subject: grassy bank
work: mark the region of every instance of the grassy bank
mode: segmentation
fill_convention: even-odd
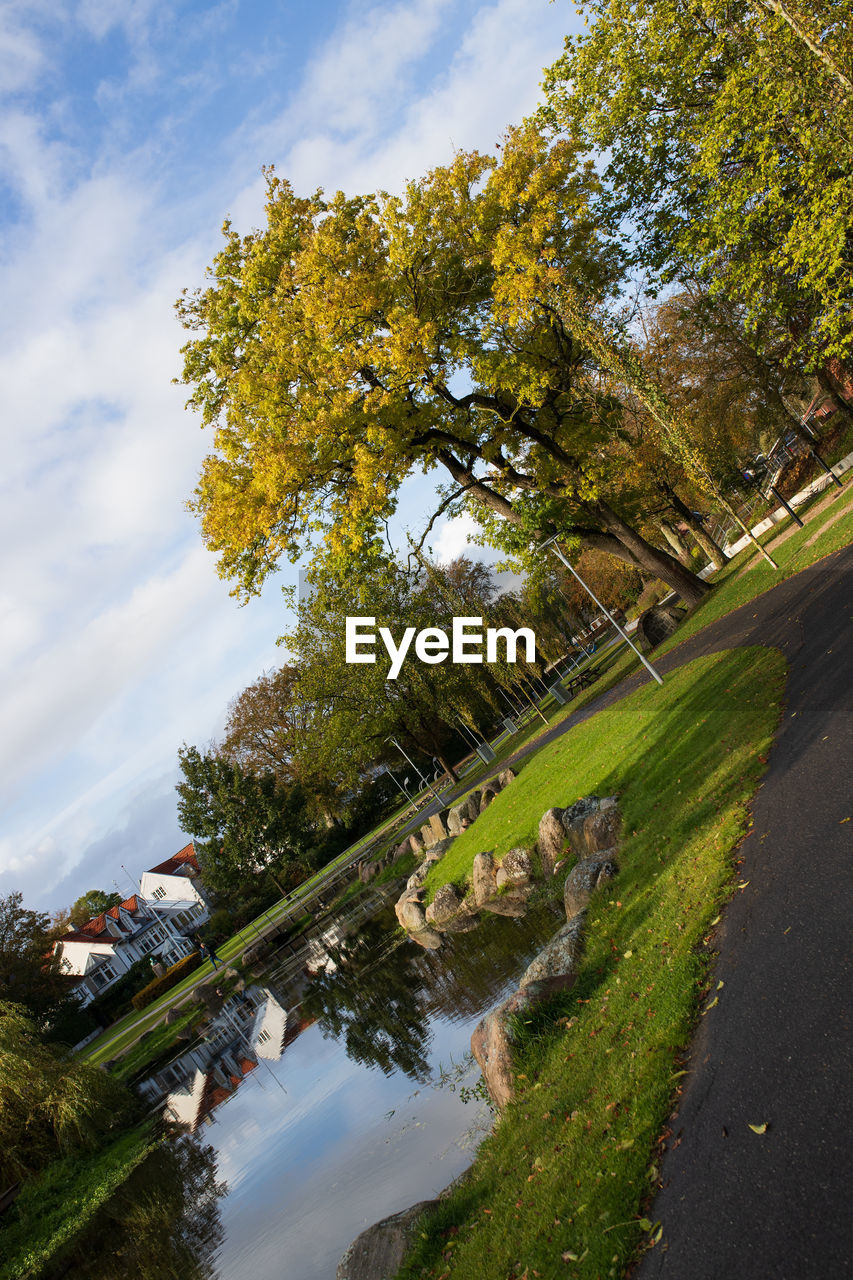
[[[732,852],[748,825],[748,803],[759,781],[777,722],[785,668],[781,654],[762,649],[745,649],[700,659],[671,675],[664,687],[646,686],[539,752],[479,819],[476,835],[460,837],[441,865],[445,879],[451,855],[462,878],[476,850],[532,843],[543,809],[588,793],[619,794],[625,825],[619,877],[590,906],[586,931],[587,953],[576,988],[526,1028],[518,1063],[520,1094],[481,1149],[470,1178],[451,1194],[428,1224],[400,1276],[481,1280],[485,1277],[618,1277],[651,1230],[641,1214],[651,1188],[650,1163],[678,1081],[677,1052],[688,1040],[705,972],[698,950],[731,886]],[[707,998],[725,1000],[724,990]]]

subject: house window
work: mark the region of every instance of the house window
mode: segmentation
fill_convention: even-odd
[[[108,963],[104,963],[91,975],[97,987],[102,988],[116,977],[116,973],[113,967]]]

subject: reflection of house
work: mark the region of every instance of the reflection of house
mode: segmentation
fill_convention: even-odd
[[[200,872],[191,843],[170,859],[142,876],[142,891],[64,935],[56,944],[63,972],[77,981],[75,990],[84,1006],[128,970],[133,963],[148,956],[170,966],[195,949],[187,936],[208,918],[207,904],[195,881]]]
[[[277,1060],[303,1027],[298,1019],[289,1025],[287,1012],[268,988],[253,985],[243,993],[229,997],[207,1026],[199,1042],[143,1082],[139,1088],[151,1103],[165,1101],[164,1114],[175,1123],[193,1130],[203,1121],[209,1119],[214,1108],[231,1095],[258,1063],[258,1059]]]
[[[306,950],[305,968],[311,974],[316,974],[322,971],[326,973],[334,973],[338,967],[337,962],[330,953],[333,950],[339,951],[346,937],[346,929],[341,923],[335,923],[320,935],[309,940]]]

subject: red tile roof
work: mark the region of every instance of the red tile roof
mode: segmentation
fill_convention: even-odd
[[[200,870],[196,857],[192,840],[184,848],[161,864],[149,869],[152,873],[165,874],[175,874],[181,867],[189,865],[196,871]]]

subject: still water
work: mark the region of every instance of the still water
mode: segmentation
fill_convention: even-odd
[[[301,994],[301,1031],[276,1061],[260,1061],[199,1135],[217,1151],[218,1175],[230,1189],[220,1204],[224,1241],[216,1258],[220,1280],[332,1280],[344,1249],[365,1226],[436,1194],[467,1167],[492,1118],[480,1100],[462,1102],[459,1088],[480,1078],[476,1066],[464,1068],[472,1031],[481,1017],[509,989],[560,922],[555,909],[545,907],[522,920],[489,917],[475,932],[456,936],[438,953],[425,953],[408,941],[391,945],[394,916],[388,911],[361,926],[356,940],[347,940],[338,970],[315,978]],[[455,1077],[456,1089],[439,1082],[440,1075]]]

